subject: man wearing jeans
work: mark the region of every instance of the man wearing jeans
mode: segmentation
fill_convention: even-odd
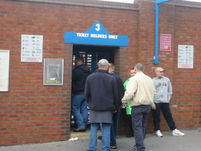
[[[86,79],[90,72],[88,67],[85,65],[84,64],[84,59],[81,57],[75,59],[75,68],[73,69],[72,76],[72,94],[73,92],[72,99],[72,113],[74,114],[77,126],[77,128],[73,130],[76,132],[85,131],[86,129],[87,124],[88,120],[88,114],[87,103],[84,96],[84,90]]]
[[[85,87],[85,96],[88,103],[89,111],[89,117],[91,125],[90,135],[89,142],[89,151],[96,151],[97,149],[97,132],[99,127],[100,127],[102,135],[102,144],[101,142],[102,151],[109,151],[110,149],[110,132],[112,120],[112,116],[113,112],[117,109],[117,102],[115,102],[117,95],[117,87],[116,82],[114,77],[108,73],[108,69],[109,65],[108,61],[105,59],[101,59],[98,63],[98,70],[94,73],[88,76]]]
[[[117,149],[116,136],[117,138],[118,129],[118,125],[120,114],[120,112],[122,104],[121,100],[124,94],[124,90],[123,83],[121,79],[118,74],[115,73],[115,66],[111,63],[110,62],[109,69],[110,70],[108,70],[111,75],[116,79],[117,86],[118,100],[115,100],[119,103],[118,104],[116,112],[113,113],[112,123],[111,128],[111,143],[110,141],[111,145],[110,144],[111,148],[112,149]]]
[[[130,100],[130,104],[132,107],[132,116],[131,114],[132,120],[132,124],[136,145],[135,143],[134,150],[137,151],[145,151],[144,138],[145,138],[146,126],[147,116],[151,109],[151,105],[154,106],[153,101],[155,90],[153,82],[151,78],[143,73],[143,66],[141,63],[137,63],[139,64],[136,64],[134,70],[136,74],[134,75],[136,76],[131,77],[127,85],[126,90],[126,91],[122,100],[123,106],[127,106],[126,105],[129,99]]]

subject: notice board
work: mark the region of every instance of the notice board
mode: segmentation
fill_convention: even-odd
[[[41,35],[21,35],[21,62],[42,62],[43,52],[43,36]]]
[[[4,91],[8,91],[9,83],[9,66],[10,54],[9,50],[0,50],[0,92]]]
[[[57,59],[45,58],[44,61],[44,65],[43,80],[43,84],[46,85],[63,85],[63,77],[64,63],[64,59]]]
[[[178,68],[184,68],[189,69],[187,68],[192,69],[193,69],[194,63],[194,46],[192,45],[178,45]]]

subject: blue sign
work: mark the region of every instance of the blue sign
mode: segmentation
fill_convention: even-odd
[[[114,35],[110,34],[105,28],[99,21],[97,21],[84,33],[66,32],[65,31],[64,39],[64,43],[77,44],[95,45],[99,45],[114,46],[128,46],[128,36]]]

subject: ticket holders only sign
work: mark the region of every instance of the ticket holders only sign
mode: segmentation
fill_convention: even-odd
[[[116,46],[124,46],[124,47],[128,46],[128,36],[117,35],[113,35],[108,32],[102,24],[98,21],[96,21],[85,33],[73,32],[65,32],[64,39],[64,43],[77,44],[95,45],[99,45]]]

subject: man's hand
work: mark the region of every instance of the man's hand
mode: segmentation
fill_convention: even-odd
[[[127,104],[128,103],[123,103],[122,106],[122,108],[126,108]]]
[[[152,106],[153,111],[154,110],[156,110],[156,105],[154,103]]]

